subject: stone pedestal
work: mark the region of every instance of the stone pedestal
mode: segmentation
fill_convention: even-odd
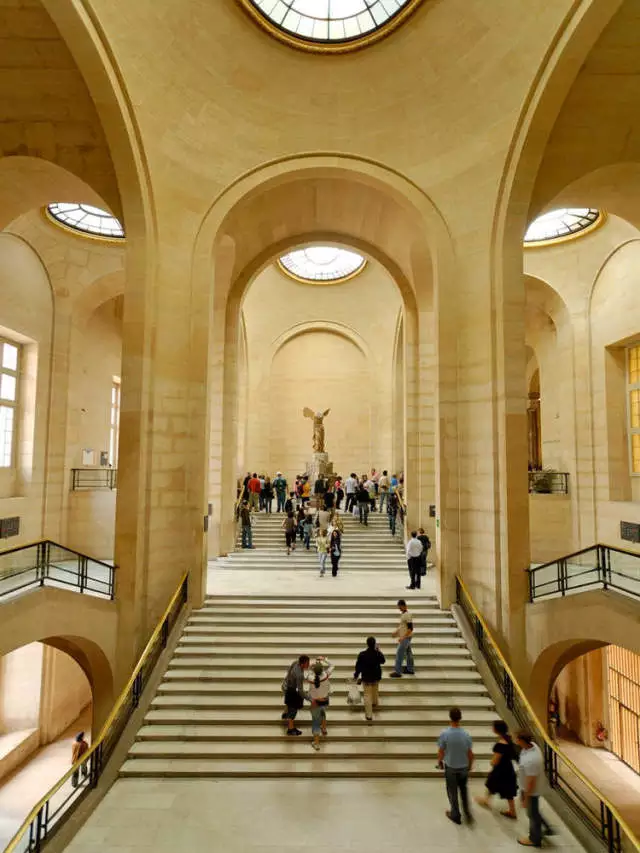
[[[314,482],[320,477],[327,478],[334,475],[333,464],[330,462],[328,453],[324,452],[314,452],[312,461],[307,463],[307,474],[312,485],[312,490]]]

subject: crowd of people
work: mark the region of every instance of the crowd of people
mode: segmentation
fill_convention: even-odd
[[[554,831],[541,814],[539,802],[544,765],[543,753],[527,731],[520,732],[514,741],[504,720],[497,720],[492,724],[495,738],[489,772],[485,784],[485,796],[475,798],[479,807],[490,808],[491,797],[497,796],[508,805],[499,812],[505,819],[517,820],[516,799],[518,791],[529,820],[529,835],[517,840],[523,846],[541,847],[543,835],[553,835]],[[334,668],[326,657],[318,657],[312,662],[309,655],[303,653],[289,665],[282,684],[283,700],[285,708],[281,718],[287,723],[287,737],[297,737],[303,734],[296,722],[299,713],[308,702],[311,716],[311,746],[316,751],[321,750],[321,738],[328,736],[327,710],[330,704],[332,692],[331,678]],[[449,725],[438,738],[438,768],[443,771],[449,807],[445,814],[453,823],[461,825],[463,818],[471,825],[474,821],[468,795],[468,780],[475,763],[472,737],[462,726],[462,711],[456,706],[449,711]],[[366,721],[372,725],[374,711],[380,707],[380,684],[386,659],[374,635],[366,638],[366,647],[357,655],[353,675],[353,683],[346,700],[352,705],[351,694],[362,686],[362,703]],[[398,626],[391,636],[397,643],[393,669],[389,675],[393,678],[415,675],[415,663],[411,645],[415,629],[414,620],[405,600],[401,598],[396,605],[400,614]]]
[[[337,577],[341,555],[344,526],[341,515],[350,512],[357,517],[360,524],[367,526],[370,512],[386,512],[391,535],[396,536],[398,519],[402,527],[404,521],[403,478],[384,470],[380,474],[373,468],[370,473],[358,477],[352,472],[345,481],[341,476],[328,478],[318,477],[312,488],[308,475],[297,475],[292,491],[280,471],[273,477],[248,472],[242,483],[238,485],[238,516],[240,521],[242,548],[253,549],[252,517],[256,512],[272,513],[274,497],[276,501],[276,513],[284,513],[282,525],[286,552],[289,556],[298,544],[307,551],[313,547],[317,553],[321,577],[325,574],[327,561],[331,562],[332,576]],[[406,547],[410,583],[407,589],[421,589],[421,577],[426,574],[430,541],[423,528],[412,532]]]

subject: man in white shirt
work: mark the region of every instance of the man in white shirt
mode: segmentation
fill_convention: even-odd
[[[421,589],[421,557],[423,550],[423,546],[418,537],[417,531],[412,531],[410,540],[407,542],[406,549],[407,560],[410,579],[410,584],[407,589]]]
[[[349,512],[353,510],[358,483],[354,473],[351,473],[345,482],[345,491],[346,497],[345,512]]]
[[[544,768],[544,761],[542,753],[529,732],[520,732],[517,736],[516,740],[521,749],[519,760],[519,770],[522,806],[526,808],[529,819],[529,837],[517,839],[520,845],[538,847],[542,847],[543,824],[547,835],[554,835],[553,830],[541,815],[539,803],[540,793],[540,784]]]
[[[394,672],[390,673],[390,677],[397,678],[403,677],[402,674],[409,675],[415,675],[414,664],[414,660],[411,645],[411,641],[414,629],[413,618],[409,611],[405,599],[400,599],[397,604],[400,614],[400,621],[398,626],[392,635],[397,640],[398,644],[396,654]],[[403,668],[403,662],[406,655],[406,664]]]
[[[379,507],[379,511],[382,512],[384,507],[387,502],[389,497],[390,481],[387,470],[383,470],[382,474],[378,482],[378,492],[380,500]]]

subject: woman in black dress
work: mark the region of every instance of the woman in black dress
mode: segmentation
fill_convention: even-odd
[[[513,763],[518,757],[506,722],[499,720],[493,723],[493,730],[498,739],[493,748],[492,766],[485,784],[487,791],[485,797],[476,799],[479,805],[488,808],[490,797],[497,794],[500,798],[508,801],[508,809],[500,812],[503,816],[512,819],[516,819],[515,799],[518,789],[516,772]]]

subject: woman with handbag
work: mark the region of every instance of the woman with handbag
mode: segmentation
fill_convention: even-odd
[[[312,736],[312,748],[317,752],[320,748],[320,734],[327,736],[326,715],[326,709],[329,704],[329,698],[331,690],[330,679],[330,668],[326,668],[319,659],[313,666],[313,676],[310,684],[309,695],[311,702]]]
[[[338,573],[339,563],[341,556],[341,536],[340,531],[336,528],[334,528],[331,533],[329,545],[329,550],[332,568],[332,576],[336,577]]]

